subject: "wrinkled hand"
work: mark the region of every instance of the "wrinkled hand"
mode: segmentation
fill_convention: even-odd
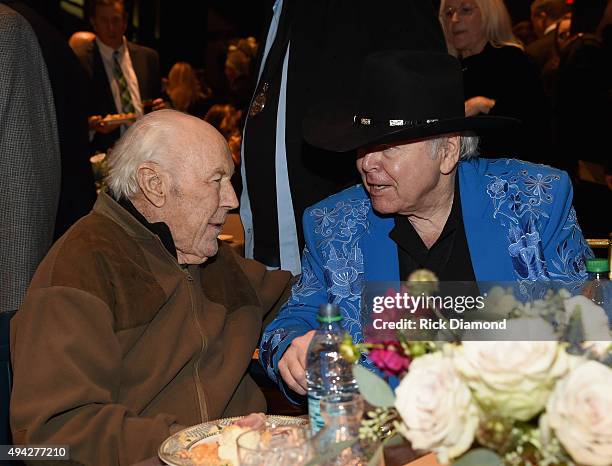
[[[278,368],[281,376],[287,385],[295,392],[301,395],[305,395],[307,390],[306,376],[305,372],[307,351],[310,343],[316,331],[312,330],[301,336],[295,338],[287,349],[278,363]]]
[[[102,122],[103,117],[99,115],[95,115],[88,118],[89,129],[96,132],[103,134],[107,134],[112,132],[116,130],[119,126],[121,125],[113,122]]]
[[[496,101],[483,96],[477,96],[469,99],[465,102],[465,113],[466,117],[475,116],[479,114],[488,114],[493,107],[495,105]]]

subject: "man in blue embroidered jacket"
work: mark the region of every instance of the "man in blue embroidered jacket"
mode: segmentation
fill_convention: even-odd
[[[306,384],[304,371],[307,348],[316,327],[317,308],[322,303],[335,302],[342,308],[344,328],[359,342],[362,338],[360,315],[362,284],[367,281],[399,281],[418,268],[429,268],[443,281],[545,281],[580,282],[586,278],[584,259],[592,254],[585,242],[572,205],[572,188],[567,173],[552,168],[511,159],[488,160],[474,156],[478,141],[473,130],[490,130],[518,123],[508,119],[485,116],[465,118],[460,67],[455,59],[445,54],[395,51],[378,53],[367,58],[362,71],[360,92],[349,110],[329,110],[304,121],[304,137],[313,145],[340,152],[357,149],[357,165],[363,183],[334,195],[307,209],[303,217],[306,245],[303,252],[301,277],[293,288],[291,298],[264,333],[260,350],[260,359],[269,376],[285,390],[289,388],[299,394],[305,394]]]

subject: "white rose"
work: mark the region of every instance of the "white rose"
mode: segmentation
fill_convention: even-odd
[[[396,398],[395,405],[404,423],[398,427],[403,436],[411,442],[414,449],[437,452],[440,462],[445,463],[467,451],[473,442],[475,433],[479,422],[478,410],[473,400],[469,389],[455,370],[451,359],[438,352],[418,357],[413,361],[407,374],[396,389]]]
[[[557,379],[568,371],[568,355],[557,341],[552,339],[551,329],[551,341],[464,341],[454,352],[455,367],[465,379],[472,390],[475,397],[483,409],[497,415],[523,421],[529,420],[543,409]],[[508,329],[514,331],[525,325],[537,327],[548,324],[540,319],[513,319],[508,321]],[[535,334],[544,335],[543,330],[537,330]]]
[[[566,450],[577,463],[590,466],[606,466],[612,464],[612,369],[596,361],[586,361],[576,367],[565,377],[559,381],[547,404],[546,411],[545,426],[553,431]]]
[[[577,295],[568,299],[564,300],[564,306],[566,313],[568,323],[574,313],[579,310],[581,314],[581,320],[584,331],[584,339],[590,341],[610,341],[611,336],[610,331],[608,318],[604,310],[586,297],[581,295]]]

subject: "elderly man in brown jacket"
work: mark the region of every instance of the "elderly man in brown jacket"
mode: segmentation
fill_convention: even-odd
[[[36,272],[23,305],[11,323],[14,384],[11,401],[11,423],[15,444],[69,444],[71,460],[87,465],[128,465],[155,455],[161,442],[181,427],[223,417],[265,410],[265,399],[246,371],[259,337],[263,318],[282,298],[291,276],[285,271],[270,272],[259,263],[243,259],[217,241],[228,211],[238,206],[230,181],[234,169],[230,152],[222,136],[206,122],[171,110],[164,110],[142,117],[125,134],[110,156],[109,194],[101,193],[92,212],[74,225],[52,248]]]

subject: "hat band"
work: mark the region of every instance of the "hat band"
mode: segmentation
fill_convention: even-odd
[[[432,123],[438,121],[438,119],[414,120],[393,119],[387,120],[380,120],[367,117],[363,116],[356,115],[353,117],[354,123],[364,126],[374,126],[397,127],[409,127],[420,126]]]

